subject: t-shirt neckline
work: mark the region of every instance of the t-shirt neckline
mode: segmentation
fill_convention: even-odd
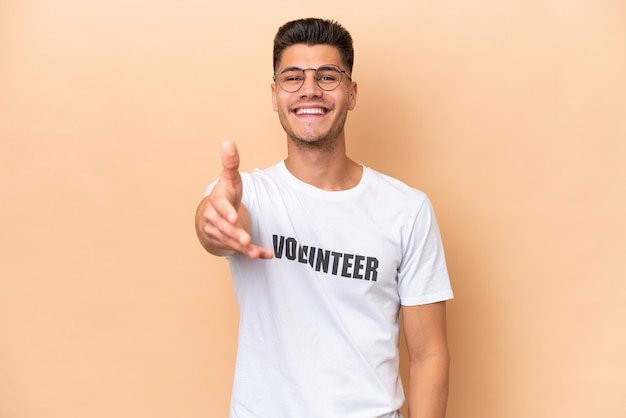
[[[287,168],[283,159],[278,165],[280,175],[287,181],[288,185],[297,191],[311,195],[318,198],[329,200],[342,200],[360,194],[365,187],[369,177],[369,169],[362,164],[360,164],[363,170],[359,182],[352,188],[344,190],[334,191],[324,190],[303,181],[294,176]]]

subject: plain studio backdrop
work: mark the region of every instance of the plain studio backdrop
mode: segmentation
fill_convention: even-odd
[[[348,151],[357,161],[396,177],[429,194],[437,211],[456,297],[449,305],[449,334],[452,357],[449,418],[589,418],[626,416],[626,265],[626,4],[623,0],[401,1],[236,2],[119,0],[1,0],[0,15],[0,418],[218,418],[227,416],[237,337],[238,312],[226,261],[208,256],[196,241],[193,214],[206,186],[220,173],[219,144],[227,138],[239,144],[244,169],[263,168],[285,157],[285,138],[270,101],[272,39],[278,26],[290,19],[312,16],[337,19],[353,33],[356,51],[354,78],[359,84],[358,104],[347,122]]]

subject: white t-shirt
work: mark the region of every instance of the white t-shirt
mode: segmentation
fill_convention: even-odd
[[[398,369],[399,310],[401,305],[420,305],[453,298],[439,231],[431,205],[425,194],[396,180],[364,166],[362,180],[356,187],[343,191],[324,191],[301,181],[290,174],[281,162],[269,168],[242,174],[244,189],[243,202],[250,212],[253,228],[251,234],[254,243],[275,250],[272,260],[255,260],[239,255],[228,256],[240,313],[240,323],[237,359],[231,403],[231,418],[396,418],[405,399]]]

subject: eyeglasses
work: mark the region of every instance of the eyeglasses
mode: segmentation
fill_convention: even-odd
[[[286,67],[275,73],[273,79],[284,91],[291,93],[298,91],[303,86],[305,79],[305,72],[310,70],[315,71],[315,80],[317,85],[324,91],[331,91],[337,88],[341,83],[344,74],[351,80],[351,75],[337,66],[332,64],[328,64],[317,68],[309,68],[303,69],[296,67]]]

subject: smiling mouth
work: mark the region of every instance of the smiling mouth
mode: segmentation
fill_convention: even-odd
[[[295,114],[298,115],[322,115],[326,114],[328,110],[324,108],[299,108],[295,110]]]

